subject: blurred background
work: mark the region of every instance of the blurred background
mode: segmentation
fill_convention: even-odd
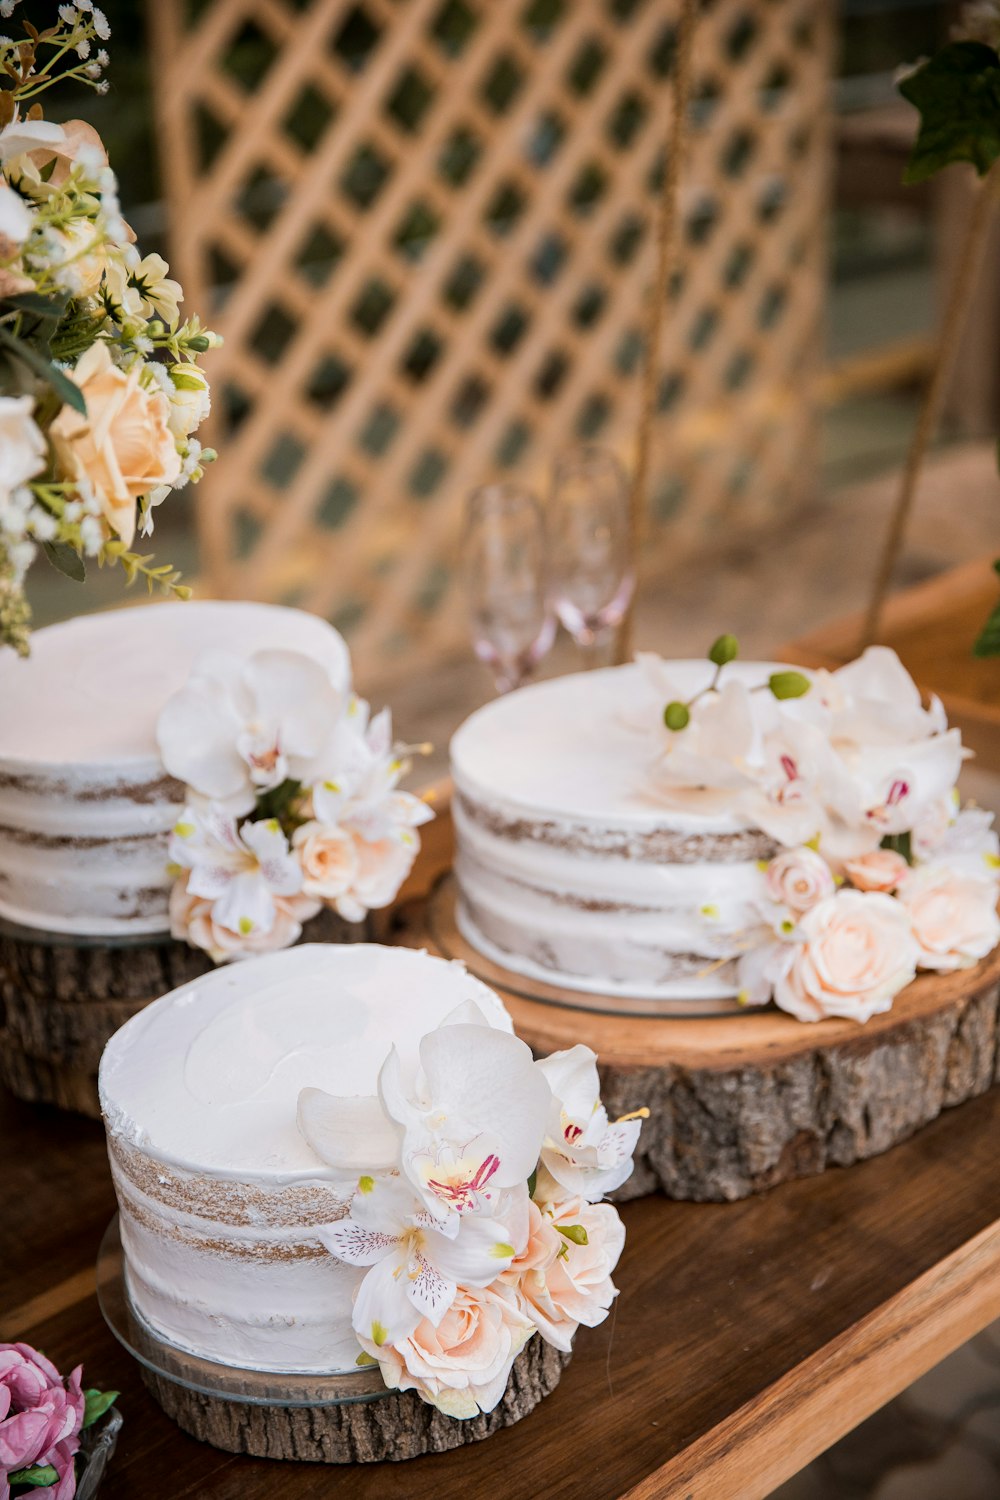
[[[112,29],[109,95],[56,95],[53,116],[85,115],[103,135],[142,249],[165,254],[195,310],[227,340],[206,362],[215,397],[210,439],[222,455],[201,486],[173,498],[156,523],[157,559],[179,565],[200,594],[272,599],[321,612],[349,636],[360,691],[391,703],[403,737],[436,741],[432,772],[443,767],[450,730],[496,686],[475,655],[459,542],[471,492],[488,481],[511,480],[552,507],[554,464],[575,444],[601,445],[627,470],[635,460],[643,342],[651,313],[652,213],[661,179],[675,51],[674,4],[660,0],[217,0],[105,0]],[[668,655],[701,654],[722,629],[738,633],[745,654],[771,655],[810,636],[806,656],[850,654],[916,416],[974,187],[970,170],[951,167],[929,186],[901,186],[917,117],[895,91],[895,73],[945,42],[957,7],[923,0],[705,0],[698,25],[679,271],[671,283],[659,362],[635,642]],[[995,233],[895,578],[904,606],[894,621],[924,685],[961,691],[949,704],[978,748],[984,777],[1000,770],[1000,668],[969,657],[976,625],[991,603],[989,563],[1000,541],[996,460],[1000,246]],[[1000,1335],[990,1330],[785,1487],[786,1500],[976,1500],[1000,1494]],[[83,591],[40,563],[29,579],[38,624],[122,601],[119,576],[108,572]],[[574,669],[586,657],[564,632],[538,665],[542,676]],[[41,25],[52,8],[27,0],[22,11]]]

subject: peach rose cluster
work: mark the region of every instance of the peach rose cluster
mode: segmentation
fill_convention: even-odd
[[[991,817],[972,808],[959,813],[951,796],[931,808],[916,837],[891,841],[843,861],[838,871],[811,845],[784,850],[765,865],[761,909],[764,925],[739,962],[740,995],[746,1004],[771,1001],[804,1022],[837,1016],[862,1022],[891,1007],[896,995],[920,970],[947,972],[976,964],[1000,942],[997,872],[1000,856]]]

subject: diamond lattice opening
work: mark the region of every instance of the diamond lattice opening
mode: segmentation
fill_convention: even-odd
[[[350,383],[352,372],[348,364],[333,352],[327,352],[314,368],[306,387],[306,394],[309,400],[323,411],[331,410],[346,390]]]

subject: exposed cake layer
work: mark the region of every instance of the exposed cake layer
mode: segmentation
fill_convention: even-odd
[[[343,640],[333,628],[311,615],[275,606],[229,602],[194,602],[151,605],[80,618],[35,632],[30,657],[24,661],[7,652],[0,661],[0,916],[29,927],[98,937],[167,931],[167,838],[183,800],[182,786],[164,773],[155,742],[155,723],[166,699],[186,682],[194,660],[210,649],[246,656],[266,647],[305,651],[323,664],[340,686],[349,684],[349,660]]]
[[[775,841],[729,810],[695,812],[659,806],[649,777],[656,731],[664,707],[639,667],[628,666],[544,682],[513,693],[479,710],[459,730],[451,743],[460,925],[469,942],[516,971],[583,990],[677,998],[721,998],[736,993],[732,961],[755,918],[750,902],[758,883],[757,862],[775,853]],[[708,681],[713,669],[705,662],[670,663],[679,690],[691,696]],[[726,669],[757,682],[771,669],[747,663]]]
[[[158,1333],[188,1351],[226,1364],[275,1371],[328,1372],[354,1370],[357,1347],[350,1320],[356,1272],[333,1259],[316,1238],[315,1228],[344,1216],[357,1181],[324,1165],[298,1132],[295,1115],[299,1091],[308,1085],[343,1094],[372,1094],[384,1056],[396,1046],[406,1078],[415,1074],[419,1039],[467,1001],[473,1001],[495,1027],[510,1031],[510,1021],[496,996],[459,966],[410,950],[364,945],[306,945],[216,971],[163,997],[134,1018],[111,1039],[101,1064],[100,1086],[121,1220],[128,1283],[136,1309]]]

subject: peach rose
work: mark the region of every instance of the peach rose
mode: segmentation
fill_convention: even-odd
[[[905,858],[893,850],[878,848],[845,862],[845,870],[853,886],[862,892],[880,892],[891,893],[897,889],[910,872],[910,868]]]
[[[766,872],[768,893],[773,901],[785,906],[794,914],[799,915],[808,911],[820,901],[832,895],[836,888],[833,875],[826,861],[812,848],[802,846],[784,851],[769,862]]]
[[[802,1021],[815,1021],[831,1015],[866,1022],[872,1015],[889,1009],[896,994],[915,976],[917,945],[912,933],[909,913],[901,902],[885,894],[844,889],[811,909],[801,920],[800,930],[804,940],[797,948],[787,972],[775,982],[775,1003]]]
[[[275,915],[271,929],[264,933],[258,929],[246,935],[222,926],[212,916],[213,901],[190,895],[186,888],[188,871],[173,884],[169,899],[170,932],[173,938],[206,951],[216,964],[282,949],[295,943],[301,935],[302,924],[319,911],[320,902],[302,895],[274,897]]]
[[[1000,920],[997,915],[997,886],[994,881],[958,875],[942,867],[927,866],[912,873],[900,891],[899,900],[908,912],[919,951],[917,961],[919,968],[946,972],[973,966],[1000,942]]]
[[[160,387],[147,389],[140,384],[142,365],[137,361],[127,373],[113,364],[106,342],[97,342],[81,358],[71,376],[83,393],[87,408],[86,417],[64,405],[49,430],[65,475],[91,485],[111,529],[128,545],[135,535],[136,501],[159,485],[172,485],[180,475],[181,463],[169,426],[170,406]]]
[[[591,1204],[579,1196],[542,1209],[532,1201],[529,1207],[529,1235],[526,1247],[500,1279],[516,1288],[522,1309],[548,1343],[568,1352],[578,1325],[595,1326],[604,1320],[617,1292],[611,1277],[624,1245],[625,1229],[615,1207],[606,1203]]]
[[[449,1416],[464,1419],[493,1410],[504,1394],[514,1360],[535,1330],[531,1321],[519,1307],[511,1289],[496,1285],[483,1289],[459,1288],[454,1301],[436,1329],[425,1317],[410,1336],[395,1346],[377,1346],[361,1339],[366,1351],[378,1361],[385,1384],[391,1389],[411,1390]]]
[[[369,910],[385,907],[393,900],[411,868],[420,846],[419,836],[414,829],[407,828],[397,837],[370,841],[353,834],[357,862],[357,870],[350,888],[334,902],[336,909],[347,921],[361,921]]]
[[[312,820],[296,830],[292,838],[303,872],[303,894],[332,902],[350,889],[358,874],[359,861],[354,837],[338,825],[328,825]]]

